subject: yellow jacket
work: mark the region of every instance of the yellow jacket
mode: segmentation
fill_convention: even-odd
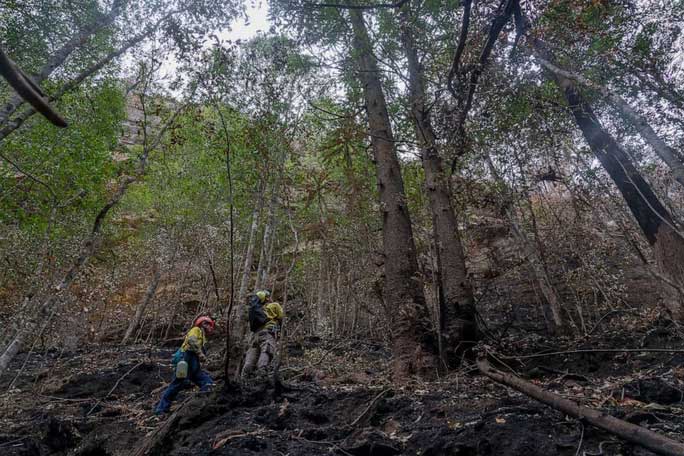
[[[194,352],[198,354],[203,352],[204,346],[206,342],[206,337],[204,333],[200,327],[195,326],[189,330],[185,337],[183,344],[181,346],[181,352],[189,351]]]
[[[266,315],[269,320],[259,329],[267,329],[276,326],[281,323],[284,316],[284,312],[281,305],[276,302],[272,302],[264,305],[264,311]]]

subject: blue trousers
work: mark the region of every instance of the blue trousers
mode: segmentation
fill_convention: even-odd
[[[191,388],[193,383],[200,387],[200,391],[208,391],[210,386],[213,385],[213,381],[207,372],[201,369],[198,356],[194,353],[189,351],[185,353],[184,359],[188,364],[188,377],[184,379],[179,379],[175,377],[175,371],[173,381],[167,388],[162,397],[155,410],[156,415],[168,412],[172,402],[176,397],[179,392],[185,389]]]

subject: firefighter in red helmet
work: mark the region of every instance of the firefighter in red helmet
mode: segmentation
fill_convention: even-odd
[[[201,362],[206,361],[206,338],[212,334],[215,328],[215,322],[210,316],[201,316],[195,319],[193,326],[186,335],[183,343],[179,349],[174,355],[172,361],[174,368],[182,362],[186,363],[182,374],[178,375],[178,371],[174,370],[174,379],[162,396],[155,410],[158,415],[168,412],[172,402],[180,390],[190,387],[192,383],[200,387],[200,391],[207,391],[213,385],[213,381],[207,372],[201,369]]]

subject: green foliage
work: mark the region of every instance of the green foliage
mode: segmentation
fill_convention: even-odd
[[[150,156],[145,175],[132,185],[107,220],[98,265],[114,268],[120,258],[149,261],[162,247],[181,245],[180,252],[217,251],[215,267],[226,276],[229,228],[234,228],[236,252],[244,252],[255,206],[276,196],[276,261],[279,274],[292,259],[295,234],[302,243],[289,285],[303,295],[332,260],[354,270],[365,280],[360,296],[367,299],[381,261],[376,264],[382,220],[378,209],[375,168],[369,148],[366,113],[353,55],[347,9],[313,7],[309,1],[270,1],[274,29],[247,41],[221,42],[217,33],[243,6],[218,0],[182,1],[184,10],[163,21],[152,50],[145,44],[139,54],[129,58],[135,67],[156,68],[170,54],[178,65],[174,82],[152,83],[148,107],[165,122],[178,101],[159,95],[175,93],[191,79],[199,89]],[[540,245],[562,241],[575,213],[564,212],[568,196],[561,194],[555,212],[547,211],[537,177],[553,167],[573,195],[595,201],[606,191],[596,183],[605,177],[584,148],[560,91],[526,52],[524,40],[515,59],[510,58],[511,34],[500,39],[481,77],[466,124],[466,146],[453,139],[459,105],[446,88],[446,77],[452,62],[463,9],[458,0],[432,0],[407,5],[412,14],[408,19],[391,8],[364,11],[380,72],[402,169],[405,192],[419,249],[429,246],[431,220],[407,93],[406,65],[401,38],[402,27],[412,27],[427,86],[425,99],[446,167],[458,153],[457,169],[451,180],[459,221],[475,216],[501,218],[503,204],[521,213],[521,226],[530,230],[535,215],[543,233]],[[124,149],[119,143],[126,106],[120,82],[104,73],[119,69],[111,65],[65,96],[56,105],[71,121],[69,129],[59,131],[37,116],[0,144],[0,225],[0,255],[26,251],[31,256],[13,269],[29,272],[45,256],[39,243],[48,234],[56,271],[68,261],[99,210],[124,176],[133,175],[143,144]],[[675,6],[659,6],[668,20],[662,21],[636,4],[591,0],[562,0],[543,4],[527,3],[524,9],[534,17],[531,34],[548,42],[562,65],[629,96],[667,131],[665,119],[675,110],[652,110],[661,100],[645,90],[640,77],[676,96],[682,92],[665,85],[665,72],[677,38]],[[0,34],[7,49],[30,72],[39,71],[52,53],[111,6],[111,1],[8,1],[0,4]],[[43,86],[52,94],[78,72],[179,7],[177,0],[130,0],[115,23],[97,33],[73,53]],[[496,3],[477,3],[456,84],[465,85],[477,64]],[[570,271],[566,280],[575,284],[595,274],[608,275],[604,267],[592,266],[580,274]],[[613,119],[602,98],[594,99],[598,116]],[[495,179],[484,158],[488,157],[504,179]],[[656,173],[658,167],[646,158],[644,169]],[[231,164],[232,198],[229,193],[227,157]],[[576,230],[580,238],[593,236],[592,230]],[[231,203],[235,210],[233,227],[228,224]],[[620,132],[619,119],[605,124]],[[579,241],[568,235],[567,250]],[[262,248],[259,231],[256,252]]]
[[[124,102],[120,84],[109,81],[103,81],[99,84],[85,87],[64,97],[58,107],[72,121],[69,129],[59,130],[37,115],[19,134],[11,136],[0,144],[0,152],[19,166],[20,170],[4,162],[1,167],[2,173],[0,184],[4,189],[5,199],[0,208],[0,221],[17,223],[29,231],[44,229],[48,222],[52,209],[58,206],[61,214],[93,210],[102,204],[108,182],[114,177],[116,166],[111,157],[121,132],[120,123],[124,116]]]
[[[128,192],[120,211],[142,217],[153,217],[154,226],[161,226],[168,230],[184,231],[205,225],[222,226],[228,218],[228,185],[226,167],[226,153],[227,145],[218,114],[213,107],[202,108],[196,107],[180,115],[169,135],[171,139],[162,146],[163,153],[153,155],[145,180],[140,184],[136,185]],[[249,212],[252,193],[258,172],[258,156],[246,141],[248,125],[245,118],[233,111],[223,108],[228,130],[234,188],[234,202],[237,212],[245,223]]]
[[[29,74],[39,70],[53,52],[66,42],[68,38],[103,12],[101,3],[96,0],[87,0],[76,2],[65,0],[50,1],[34,0],[0,2],[0,35],[6,50],[20,65]]]

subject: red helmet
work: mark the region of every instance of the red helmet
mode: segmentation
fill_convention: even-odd
[[[210,331],[213,331],[215,327],[215,322],[211,317],[207,316],[200,316],[194,321],[194,325],[193,326],[201,327],[204,323],[208,323],[210,327]]]

